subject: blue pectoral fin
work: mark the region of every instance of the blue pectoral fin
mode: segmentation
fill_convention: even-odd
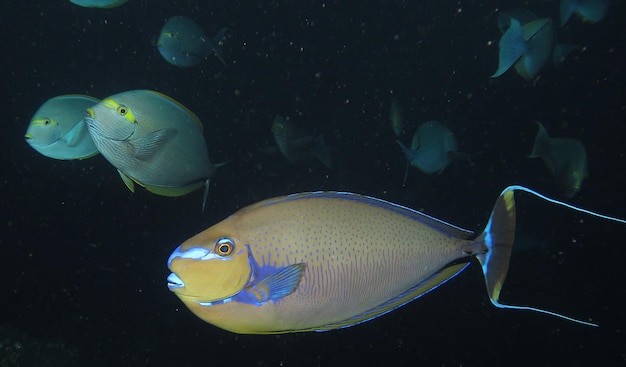
[[[246,289],[247,293],[253,296],[255,300],[258,304],[262,304],[268,301],[280,299],[287,296],[296,290],[303,276],[306,265],[305,263],[298,263],[283,268],[271,274],[258,282],[255,282]]]
[[[133,140],[128,143],[133,156],[138,159],[144,161],[148,160],[170,139],[174,137],[177,133],[177,131],[173,129],[161,129],[148,134],[142,137]]]
[[[514,65],[517,61],[527,50],[527,44],[522,33],[522,27],[520,23],[517,19],[511,18],[511,24],[509,28],[502,36],[499,42],[499,62],[497,71],[490,78],[495,78],[501,75]]]
[[[89,134],[85,123],[82,119],[68,131],[63,138],[63,139],[69,147],[73,147],[77,145],[85,138],[91,138],[89,137],[85,136]]]

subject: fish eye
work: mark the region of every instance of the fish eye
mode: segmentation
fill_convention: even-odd
[[[117,108],[117,113],[122,116],[124,116],[128,113],[128,109],[127,107],[123,105],[119,105]]]
[[[44,126],[50,125],[51,124],[51,120],[49,119],[45,119],[43,122]]]
[[[235,247],[234,243],[231,239],[227,238],[223,238],[218,240],[215,244],[214,251],[217,255],[222,256],[227,256],[231,255]]]

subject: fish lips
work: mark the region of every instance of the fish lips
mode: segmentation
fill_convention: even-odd
[[[167,278],[167,283],[168,289],[172,291],[176,289],[183,288],[185,285],[183,281],[174,273],[171,273]]]

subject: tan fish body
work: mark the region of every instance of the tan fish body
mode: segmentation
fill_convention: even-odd
[[[497,200],[484,232],[473,240],[468,240],[470,232],[405,207],[370,197],[344,192],[318,192],[297,194],[266,200],[242,209],[224,220],[184,242],[169,257],[168,266],[172,272],[168,278],[168,286],[192,312],[205,321],[232,332],[258,334],[329,330],[354,325],[377,317],[419,297],[461,272],[475,256],[481,263],[489,296],[496,307],[537,311],[584,324],[591,324],[548,311],[524,306],[503,305],[497,301],[506,276],[514,236],[515,218],[514,191],[526,191],[552,202],[581,210],[545,197],[521,186],[511,186],[503,191]]]

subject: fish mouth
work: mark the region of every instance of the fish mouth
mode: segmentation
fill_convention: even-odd
[[[176,289],[183,288],[185,285],[183,281],[174,273],[171,273],[167,278],[167,283],[168,289],[172,291]]]
[[[207,307],[230,302],[233,300],[232,296],[230,297],[223,298],[210,301],[200,301],[197,297],[192,295],[186,294],[176,290],[186,287],[184,283],[175,273],[171,273],[167,278],[167,285],[169,290],[176,293],[182,300],[190,299],[202,306],[206,306]]]

